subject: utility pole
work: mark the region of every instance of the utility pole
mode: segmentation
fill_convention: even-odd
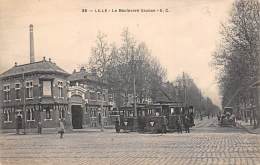
[[[260,87],[259,82],[258,85],[255,87],[257,87],[256,94],[256,110],[257,122],[257,126],[255,127],[260,127]],[[259,29],[258,35],[259,41],[258,39],[257,48],[258,60],[257,79],[258,82],[260,81],[260,66],[259,68],[260,62],[260,31]]]
[[[137,117],[137,113],[136,102],[136,90],[135,81],[136,77],[135,79],[135,74],[134,72],[133,81],[133,88],[134,92],[133,90],[134,100],[134,113],[135,115],[133,116]]]
[[[101,119],[100,123],[101,121],[101,132],[104,132],[104,118],[103,120],[104,116],[104,111],[103,113],[104,109],[104,108],[103,104],[104,106],[103,102],[105,101],[104,93],[105,93],[103,89],[103,84],[104,86],[103,81],[103,77],[102,77],[99,82],[100,82],[101,92],[100,91],[101,98],[100,96],[101,106],[100,104],[101,108],[100,107],[101,110],[100,115],[101,113],[100,121]]]
[[[183,79],[182,77],[183,81],[184,95],[184,104],[186,108],[187,106],[187,97],[186,84],[186,80],[184,72],[183,73]]]
[[[137,116],[136,101],[136,75],[135,74],[136,70],[135,72],[136,66],[135,65],[134,50],[132,46],[131,50],[132,48],[131,54],[132,52],[132,62],[133,72],[132,70],[133,74],[133,94],[134,108],[134,117],[138,118],[137,117]]]
[[[26,111],[25,108],[26,100],[25,96],[26,98],[26,94],[25,79],[24,70],[23,68],[22,78],[23,92],[23,112],[24,116],[23,114],[24,122],[24,134],[26,134]]]
[[[136,131],[138,128],[137,118],[138,118],[137,112],[136,101],[136,74],[135,76],[136,72],[136,66],[134,56],[134,49],[132,46],[131,50],[132,49],[131,51],[132,55],[132,64],[133,70],[132,68],[133,78],[133,93],[134,109],[134,119],[133,123],[134,121],[133,126]]]
[[[201,121],[202,119],[202,113],[201,115],[202,111],[202,94],[200,89],[200,109],[199,113],[200,117],[199,115],[200,119]]]

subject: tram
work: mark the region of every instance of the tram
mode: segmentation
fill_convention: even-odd
[[[224,107],[224,111],[222,115],[221,114],[220,126],[224,127],[225,126],[235,126],[235,115],[233,113],[233,107]]]
[[[122,129],[126,129],[132,131],[145,132],[160,133],[173,132],[177,130],[177,120],[181,121],[182,126],[186,114],[190,119],[190,127],[194,126],[194,118],[193,113],[194,115],[194,110],[192,106],[188,107],[184,107],[182,102],[157,102],[159,103],[149,104],[137,104],[137,128],[135,128],[134,123],[134,112],[133,107],[121,107],[120,110],[120,123]]]

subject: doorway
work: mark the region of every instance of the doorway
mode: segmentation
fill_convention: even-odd
[[[81,105],[72,105],[71,109],[72,113],[72,123],[73,129],[82,129],[82,124],[83,114],[82,110]]]

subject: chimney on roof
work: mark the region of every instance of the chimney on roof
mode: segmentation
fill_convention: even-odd
[[[34,45],[33,30],[33,25],[31,24],[29,25],[30,37],[30,63],[34,63],[35,62],[34,51]]]
[[[49,62],[51,62],[51,58],[49,58]]]
[[[17,62],[15,62],[15,68],[17,66]]]

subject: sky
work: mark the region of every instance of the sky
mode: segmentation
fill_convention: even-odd
[[[36,61],[42,60],[43,56],[50,58],[58,65],[70,73],[75,69],[79,69],[79,65],[87,63],[91,52],[91,47],[95,46],[96,34],[100,31],[107,34],[107,40],[112,43],[120,44],[122,30],[127,27],[131,33],[138,42],[145,42],[151,52],[152,56],[156,56],[160,62],[167,70],[168,81],[173,81],[176,77],[184,72],[188,73],[202,91],[204,96],[209,96],[215,104],[221,105],[221,98],[215,77],[217,73],[210,64],[212,58],[212,54],[220,40],[220,23],[225,21],[228,17],[232,6],[232,0],[184,0],[180,1],[176,0],[146,0],[142,1],[132,0],[96,0],[98,1],[78,0],[0,0],[0,73],[1,73],[14,66],[14,63],[22,64],[29,63],[29,24],[34,24],[34,41],[35,57]],[[157,11],[159,9],[168,10],[168,12],[111,12],[114,9],[154,9]],[[99,9],[106,9],[111,11],[109,12],[94,12]],[[89,12],[82,12],[82,9],[87,9]]]

